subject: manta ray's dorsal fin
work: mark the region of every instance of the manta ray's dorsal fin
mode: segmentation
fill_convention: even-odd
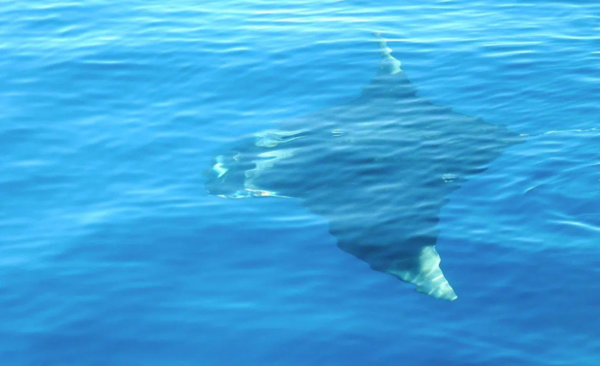
[[[381,56],[381,60],[379,72],[380,75],[393,75],[402,72],[401,66],[401,62],[395,58],[391,55],[392,49],[388,47],[386,39],[382,37],[379,32],[374,32],[373,34],[379,41],[380,52]]]

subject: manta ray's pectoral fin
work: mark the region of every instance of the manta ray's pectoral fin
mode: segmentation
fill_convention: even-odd
[[[397,277],[406,282],[412,283],[417,286],[416,291],[426,294],[438,299],[453,301],[457,299],[457,296],[445,277],[439,265],[441,260],[434,246],[426,246],[421,251],[416,261],[410,260],[405,260],[395,263],[394,269],[388,269],[387,272]]]

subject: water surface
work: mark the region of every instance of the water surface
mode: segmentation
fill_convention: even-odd
[[[598,294],[600,215],[600,107],[597,102],[600,65],[600,6],[593,2],[471,1],[286,1],[120,2],[0,1],[0,223],[0,359],[11,365],[360,365],[383,364],[430,365],[599,365],[600,349]],[[414,293],[410,286],[376,271],[340,250],[325,221],[292,200],[223,200],[205,194],[202,172],[225,145],[286,120],[354,100],[377,70],[379,53],[370,31],[382,31],[422,98],[532,137],[509,150],[452,194],[440,214],[438,245],[445,274],[461,297],[451,304]]]

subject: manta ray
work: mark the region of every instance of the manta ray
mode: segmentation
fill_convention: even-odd
[[[416,290],[436,298],[453,301],[458,297],[440,268],[440,257],[435,247],[438,235],[439,212],[448,201],[448,196],[470,177],[485,171],[489,164],[511,146],[521,142],[522,136],[507,129],[435,104],[419,96],[384,39],[377,35],[380,48],[381,60],[378,73],[362,90],[361,95],[355,100],[282,123],[278,129],[260,132],[242,141],[231,150],[214,158],[211,167],[205,171],[206,181],[205,186],[209,194],[226,198],[276,197],[297,199],[309,211],[325,218],[340,248],[367,263],[372,269],[387,273],[416,286]]]

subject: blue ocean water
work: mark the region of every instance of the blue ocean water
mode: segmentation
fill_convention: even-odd
[[[83,2],[30,0],[0,2],[0,286],[0,365],[494,365],[600,365],[600,316],[597,278],[600,273],[600,103],[600,6],[594,2],[474,1],[265,1]],[[243,136],[274,127],[285,120],[351,101],[378,70],[379,52],[372,31],[381,31],[422,98],[529,136],[526,142],[512,147],[452,194],[440,214],[438,245],[445,274],[460,297],[451,303],[414,293],[413,286],[377,271],[339,249],[325,219],[309,212],[294,200],[273,199],[225,200],[206,194],[202,172],[217,154]]]

